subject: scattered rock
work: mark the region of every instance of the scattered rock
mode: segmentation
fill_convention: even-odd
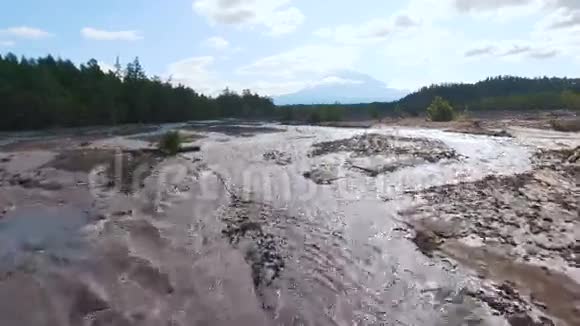
[[[178,153],[198,152],[201,151],[201,147],[196,145],[192,146],[185,146],[181,147],[178,151]]]
[[[432,258],[433,256],[433,252],[438,249],[442,242],[443,241],[439,238],[432,232],[428,230],[416,230],[415,235],[412,240],[416,245],[421,252],[426,256]]]
[[[547,318],[533,319],[528,313],[534,306],[543,309],[549,314],[576,324],[577,318],[570,311],[571,307],[563,303],[575,300],[554,298],[550,287],[559,290],[560,295],[576,299],[579,295],[574,293],[576,285],[569,284],[572,294],[560,287],[566,278],[555,276],[549,281],[543,278],[554,273],[546,267],[545,271],[515,261],[543,260],[547,257],[559,256],[571,267],[577,266],[579,254],[575,253],[577,243],[575,231],[579,228],[577,190],[577,170],[568,162],[571,156],[574,161],[577,149],[571,150],[538,152],[533,158],[533,171],[511,176],[490,176],[478,181],[433,187],[422,191],[408,193],[421,199],[425,203],[404,215],[413,221],[408,224],[417,231],[413,241],[425,255],[432,256],[433,251],[439,249],[442,239],[455,239],[447,242],[441,250],[479,273],[484,278],[492,277],[496,281],[510,273],[530,273],[527,277],[513,277],[518,283],[502,283],[493,290],[482,290],[473,292],[473,296],[486,303],[500,314],[507,316],[511,325],[554,325]],[[483,240],[476,251],[460,251],[454,250],[447,244],[460,241],[466,235],[475,235]],[[534,291],[529,301],[521,297],[516,288]]]
[[[97,221],[101,221],[106,220],[110,217],[109,216],[105,214],[99,214],[97,215],[96,215],[94,219]]]
[[[306,178],[311,180],[317,184],[322,185],[328,185],[340,178],[338,178],[336,171],[328,167],[319,167],[321,168],[316,168],[310,171],[304,172],[303,175]]]
[[[273,150],[265,153],[263,155],[264,160],[268,161],[272,161],[279,165],[288,165],[292,163],[292,159],[288,153],[282,152],[277,150]]]
[[[524,313],[521,313],[519,314],[512,315],[508,317],[508,322],[509,322],[511,326],[553,326],[554,324],[552,321],[544,317],[540,318],[539,322],[533,319],[528,315]]]
[[[222,219],[226,223],[226,227],[222,232],[232,245],[237,246],[241,243],[249,240],[252,245],[246,246],[246,251],[245,258],[251,266],[252,272],[252,276],[255,288],[259,290],[261,286],[268,286],[279,277],[285,266],[284,260],[280,253],[280,246],[281,240],[269,233],[263,228],[262,223],[267,223],[262,219],[272,216],[276,214],[271,207],[250,201],[245,201],[235,198],[230,207],[232,212]]]
[[[110,215],[113,217],[119,217],[132,216],[134,212],[131,208],[130,210],[124,211],[120,211],[114,212]]]
[[[330,153],[343,152],[352,152],[355,157],[360,157],[380,154],[385,155],[406,155],[417,158],[421,158],[425,161],[433,163],[445,159],[451,159],[458,158],[457,153],[440,141],[423,138],[413,138],[376,134],[370,133],[347,139],[325,142],[314,144],[312,149],[309,154],[310,157],[325,155]]]
[[[481,289],[475,292],[467,291],[468,295],[472,296],[486,303],[490,308],[503,315],[507,316],[511,316],[523,314],[526,310],[526,303],[519,295],[510,283],[503,283],[494,291],[488,291],[488,289]]]
[[[580,146],[574,149],[570,155],[567,160],[570,163],[577,163],[580,158]]]
[[[492,133],[491,136],[498,137],[502,137],[513,138],[513,134],[512,136],[508,131],[504,130],[500,130],[502,131],[497,131]]]
[[[413,220],[430,222],[424,227],[444,238],[450,237],[458,238],[462,235],[473,234],[487,241],[495,239],[512,247],[521,247],[521,259],[525,256],[538,257],[545,255],[558,254],[572,264],[566,249],[574,244],[574,228],[569,225],[571,221],[575,224],[580,223],[577,218],[578,204],[575,192],[575,177],[565,171],[539,169],[529,173],[511,176],[490,176],[478,181],[430,188],[419,192],[408,192],[423,199],[426,204],[417,208],[408,214]],[[526,244],[523,240],[532,240],[531,244]]]

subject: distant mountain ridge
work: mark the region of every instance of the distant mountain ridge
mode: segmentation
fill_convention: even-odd
[[[389,102],[398,100],[410,92],[403,90],[388,88],[386,84],[367,75],[352,71],[340,71],[329,75],[322,80],[319,84],[312,86],[291,94],[282,95],[274,98],[274,102],[278,105],[315,104],[331,104],[335,103],[348,104],[353,104],[379,102]]]

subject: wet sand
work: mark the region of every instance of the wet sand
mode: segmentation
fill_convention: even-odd
[[[575,157],[580,136],[529,129],[509,130],[513,137],[452,133],[439,130],[384,126],[369,129],[210,122],[163,126],[124,133],[91,134],[91,140],[74,140],[63,147],[58,141],[32,137],[0,147],[0,236],[2,240],[0,286],[0,323],[10,325],[342,325],[578,325],[579,286],[578,247],[578,163]],[[170,158],[157,156],[149,150],[163,131],[178,128],[193,134],[187,145],[200,145],[201,151]]]

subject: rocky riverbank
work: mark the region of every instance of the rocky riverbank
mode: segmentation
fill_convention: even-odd
[[[409,193],[417,204],[403,213],[408,219],[408,224],[415,232],[413,239],[423,253],[430,256],[437,255],[448,256],[473,269],[477,275],[490,281],[490,288],[473,291],[473,295],[489,303],[492,308],[514,320],[513,325],[529,325],[522,321],[532,317],[521,317],[527,313],[536,314],[534,325],[551,325],[542,312],[570,325],[580,324],[579,302],[580,298],[580,288],[576,272],[580,266],[580,224],[578,200],[580,196],[578,182],[580,174],[580,147],[573,149],[538,151],[533,157],[533,168],[530,172],[507,176],[492,175],[478,181],[441,186]]]

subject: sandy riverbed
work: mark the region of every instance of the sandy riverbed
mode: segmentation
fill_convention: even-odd
[[[579,134],[544,131],[522,127],[505,129],[512,136],[384,125],[366,129],[211,122],[130,129],[130,132],[87,132],[80,135],[3,135],[0,151],[0,322],[9,325],[188,325],[307,325],[578,325],[580,299],[578,191],[578,156]],[[201,151],[167,159],[150,153],[159,134],[176,127],[189,134],[188,141],[201,146]]]

